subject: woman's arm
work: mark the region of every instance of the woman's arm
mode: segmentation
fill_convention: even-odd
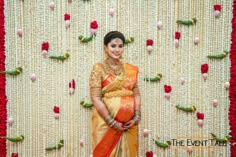
[[[98,97],[94,96],[96,97],[91,97],[92,103],[93,101],[94,107],[95,107],[97,111],[100,115],[100,117],[101,115],[104,119],[109,113],[106,107],[104,106],[106,105],[102,102],[101,97]]]
[[[115,118],[113,117],[111,117],[108,110],[107,109],[105,105],[102,101],[101,97],[91,97],[91,99],[93,103],[95,108],[100,115],[101,116],[102,116],[104,120],[108,123],[110,123],[106,121],[106,117],[108,116],[112,119],[109,119],[115,121],[115,122],[113,125],[115,125],[117,126],[114,127],[113,128],[120,131],[124,131],[128,129],[124,127],[123,128],[123,124],[113,119]],[[115,123],[116,123],[118,124],[116,125],[116,124]],[[111,127],[113,126],[111,126],[109,126]]]

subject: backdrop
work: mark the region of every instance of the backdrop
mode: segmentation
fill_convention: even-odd
[[[187,0],[135,0],[107,0],[103,1],[95,0],[66,0],[62,1],[48,0],[39,1],[35,0],[1,0],[1,57],[1,70],[13,71],[19,66],[24,70],[17,75],[1,74],[1,136],[14,137],[24,135],[24,140],[20,142],[12,142],[2,137],[1,142],[1,156],[9,156],[17,154],[21,157],[63,157],[89,157],[92,151],[91,138],[91,115],[92,109],[81,105],[80,102],[91,103],[89,96],[89,76],[93,64],[104,59],[103,38],[106,33],[112,30],[117,30],[123,32],[127,40],[123,61],[139,66],[139,84],[142,101],[141,106],[142,119],[139,125],[139,149],[138,156],[143,157],[146,153],[151,151],[158,157],[182,156],[223,157],[233,156],[235,152],[234,146],[235,136],[231,130],[235,129],[234,116],[235,111],[234,100],[230,111],[229,91],[232,91],[232,100],[236,97],[233,93],[233,72],[230,78],[230,70],[231,63],[229,57],[234,50],[231,46],[231,35],[232,29],[231,22],[233,15],[232,0],[191,1]],[[211,133],[215,134],[218,140],[223,139],[228,135],[232,135],[231,148],[229,142],[227,144],[217,143]],[[45,148],[56,146],[63,139],[65,144],[61,149],[46,151]],[[154,78],[160,73],[163,77],[157,81],[144,81],[145,78]],[[163,144],[170,140],[171,145],[165,148],[156,144],[153,139]],[[64,57],[65,52],[69,54],[68,58]]]

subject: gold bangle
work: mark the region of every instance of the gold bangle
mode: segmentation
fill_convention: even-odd
[[[105,119],[106,122],[110,125],[114,120],[110,114],[106,115],[104,119]]]

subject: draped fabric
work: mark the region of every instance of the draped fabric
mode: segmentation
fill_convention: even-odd
[[[117,76],[113,74],[109,74],[103,77],[95,76],[98,78],[102,78],[102,82],[100,82],[102,89],[102,99],[108,110],[113,117],[118,121],[124,123],[129,121],[133,117],[134,113],[135,102],[133,90],[136,85],[137,80],[138,68],[132,65],[128,64],[124,64],[124,72],[118,75]],[[92,119],[93,137],[93,142],[94,148],[93,153],[93,157],[135,157],[137,152],[137,125],[124,132],[120,132],[108,126],[102,117],[101,117],[94,108]],[[95,78],[93,75],[98,75],[102,73],[97,72],[93,72],[98,70],[103,71],[103,65],[95,65],[92,73],[91,74],[91,78]],[[90,88],[93,88],[92,85],[97,83],[90,82]],[[91,82],[96,80],[90,79]]]

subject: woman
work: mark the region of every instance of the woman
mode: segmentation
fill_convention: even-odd
[[[90,77],[90,96],[95,108],[93,111],[92,122],[93,148],[93,157],[136,157],[137,151],[137,125],[140,120],[140,93],[137,84],[138,68],[130,64],[121,62],[122,55],[124,51],[125,38],[123,34],[117,31],[111,31],[104,38],[104,48],[107,58],[103,62],[94,64]]]

